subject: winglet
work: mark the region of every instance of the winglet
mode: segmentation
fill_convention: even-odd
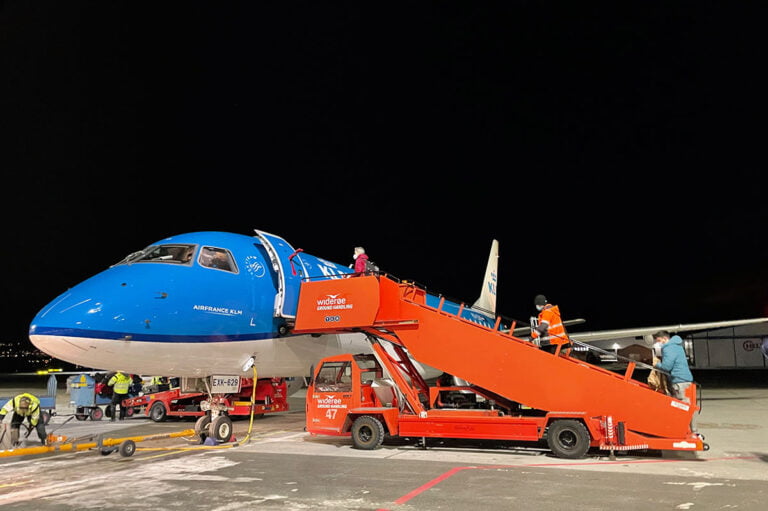
[[[492,315],[496,314],[497,283],[498,269],[498,241],[494,239],[492,243],[482,287],[480,295],[476,302],[473,304],[473,308],[487,312]]]

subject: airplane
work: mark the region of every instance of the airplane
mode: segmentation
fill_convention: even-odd
[[[349,267],[297,250],[281,237],[256,229],[255,236],[215,231],[187,233],[163,239],[129,255],[114,265],[67,290],[43,308],[31,322],[29,336],[33,345],[55,358],[84,367],[146,375],[201,377],[220,375],[248,376],[253,365],[259,378],[278,377],[300,380],[312,373],[312,365],[324,357],[344,353],[367,353],[371,350],[369,341],[360,333],[310,335],[295,335],[290,332],[296,312],[300,283],[305,278],[341,278],[353,272]],[[442,308],[489,327],[494,327],[498,269],[498,240],[493,240],[480,295],[471,308],[446,299]],[[574,333],[572,338],[588,342],[638,334],[633,330]],[[644,327],[645,334],[664,328],[673,332],[687,328],[711,328],[766,319],[671,327]],[[443,296],[427,293],[427,304],[437,307]],[[421,365],[424,377],[439,376],[440,371]]]
[[[336,354],[371,352],[370,343],[362,333],[310,335],[293,335],[290,329],[296,313],[300,283],[307,278],[341,278],[354,272],[349,267],[314,256],[292,246],[281,237],[256,229],[255,236],[213,231],[187,233],[163,239],[129,255],[114,265],[67,290],[44,307],[31,322],[29,336],[34,346],[57,359],[86,367],[138,374],[183,377],[205,377],[215,375],[238,375],[248,377],[252,365],[260,378],[278,377],[301,380],[312,373],[312,365],[324,357]],[[496,295],[498,241],[494,241],[477,307],[460,308],[460,304],[445,299],[442,308],[487,326],[493,326]],[[440,372],[422,365],[423,377],[438,376]],[[437,307],[442,296],[429,294],[426,303]]]

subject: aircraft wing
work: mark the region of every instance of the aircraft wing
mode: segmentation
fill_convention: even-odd
[[[768,318],[752,318],[754,319],[735,320],[671,325],[655,326],[624,329],[583,332],[569,332],[568,335],[571,339],[582,342],[589,342],[639,336],[650,335],[660,330],[666,330],[671,333],[675,333],[728,327],[762,323],[768,322]]]

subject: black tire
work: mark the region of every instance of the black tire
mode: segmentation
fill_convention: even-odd
[[[194,428],[195,434],[201,437],[205,437],[209,436],[209,427],[211,423],[211,418],[207,413],[206,415],[199,417],[196,422]]]
[[[167,410],[162,402],[156,401],[151,407],[149,413],[149,418],[155,422],[162,422],[166,421],[167,417]]]
[[[548,446],[555,456],[566,459],[580,459],[584,457],[590,446],[590,436],[588,431],[584,424],[576,420],[561,420],[554,420],[548,428],[547,437],[547,442]]]
[[[233,426],[231,419],[225,415],[221,415],[212,421],[209,430],[211,435],[217,442],[229,442],[232,436]]]
[[[372,416],[360,416],[354,422],[351,431],[354,447],[358,449],[367,450],[373,450],[379,448],[383,441],[385,434],[384,427],[380,420]]]
[[[104,416],[104,412],[100,407],[96,407],[92,409],[91,410],[89,416],[93,421],[100,421]]]
[[[122,442],[119,446],[118,450],[119,454],[123,457],[129,457],[133,455],[136,449],[136,443],[132,440],[129,439]]]
[[[87,414],[81,413],[76,413],[75,415],[75,419],[79,421],[83,421],[87,420],[89,416]]]

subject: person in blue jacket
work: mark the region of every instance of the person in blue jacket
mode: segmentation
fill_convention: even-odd
[[[664,329],[653,334],[654,342],[659,342],[662,344],[661,351],[661,361],[653,367],[670,373],[670,382],[673,397],[686,403],[691,404],[690,400],[686,394],[687,390],[693,381],[693,377],[688,365],[687,358],[683,346],[683,342],[681,337],[677,335],[670,336],[669,332]],[[695,420],[695,413],[691,420],[691,431],[696,433]]]

